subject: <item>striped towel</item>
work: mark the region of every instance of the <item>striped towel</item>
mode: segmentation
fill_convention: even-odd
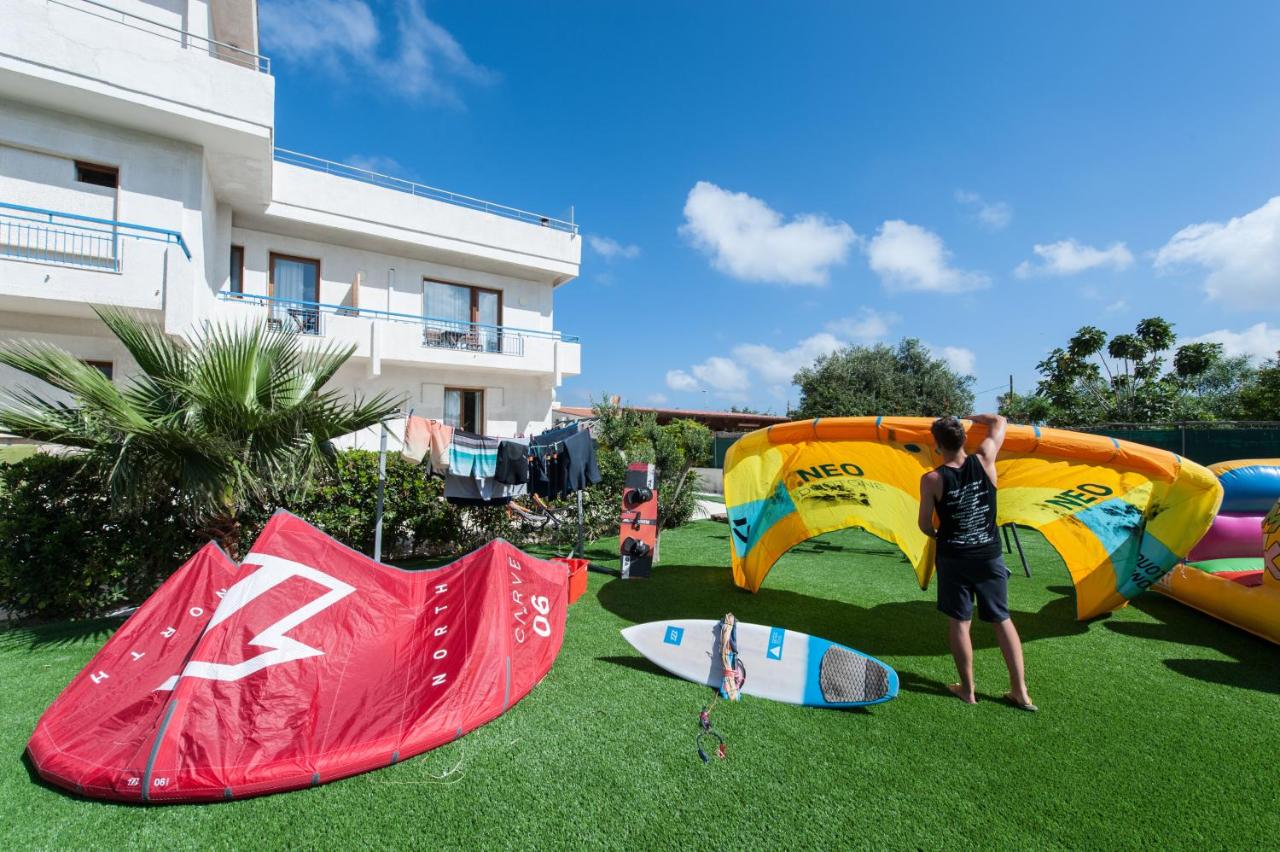
[[[478,479],[492,478],[496,474],[498,451],[500,440],[458,430],[454,430],[449,452],[449,468],[451,473],[458,476],[468,476]]]

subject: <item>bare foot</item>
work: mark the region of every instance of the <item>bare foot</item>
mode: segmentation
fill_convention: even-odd
[[[976,698],[972,690],[966,691],[961,683],[954,683],[948,685],[947,689],[958,698],[968,704],[976,704]]]
[[[1020,695],[1016,695],[1013,691],[1005,693],[1004,698],[1011,705],[1019,709],[1031,712],[1037,712],[1038,708],[1031,700],[1029,696],[1025,691]]]

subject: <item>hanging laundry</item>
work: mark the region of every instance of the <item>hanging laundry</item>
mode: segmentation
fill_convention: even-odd
[[[529,479],[529,456],[530,448],[527,440],[513,439],[505,439],[499,444],[498,457],[495,476],[498,482],[509,485],[518,485],[528,483]]]
[[[449,469],[449,455],[455,428],[439,421],[410,415],[406,420],[404,441],[401,453],[404,458],[416,464],[426,464],[432,471],[443,474]]]
[[[563,492],[566,496],[575,492],[583,490],[601,480],[596,454],[596,444],[589,432],[582,431],[565,439],[563,457],[564,479]]]
[[[472,506],[503,505],[516,495],[504,493],[502,489],[506,487],[498,483],[491,477],[478,479],[468,475],[457,474],[451,471],[445,478],[444,496],[447,501],[455,505]]]
[[[550,468],[553,462],[553,453],[550,447],[530,444],[528,488],[529,493],[545,498],[552,498],[552,486]]]
[[[563,426],[550,429],[540,434],[531,440],[531,444],[536,445],[549,445],[559,443],[576,434],[580,431],[581,427],[579,423],[575,422]]]
[[[449,471],[459,476],[469,476],[478,480],[495,477],[500,440],[496,438],[492,438],[458,430],[454,430],[449,452]]]

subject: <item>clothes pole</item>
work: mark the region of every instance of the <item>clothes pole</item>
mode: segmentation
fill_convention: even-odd
[[[576,553],[577,557],[581,558],[585,555],[584,538],[583,499],[583,493],[581,489],[576,493],[577,513],[577,542]]]
[[[375,533],[373,559],[380,562],[382,551],[382,536],[386,477],[387,431],[385,424],[380,424],[379,477],[378,478],[375,522]]]

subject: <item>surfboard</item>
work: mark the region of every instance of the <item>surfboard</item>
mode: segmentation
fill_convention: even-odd
[[[737,654],[744,677],[740,689],[743,694],[794,704],[819,707],[848,707],[874,705],[896,697],[900,683],[896,672],[881,661],[840,644],[784,628],[739,622],[737,626]],[[648,660],[678,677],[718,688],[723,681],[723,671],[719,654],[719,621],[686,619],[643,623],[621,630],[623,637]]]

